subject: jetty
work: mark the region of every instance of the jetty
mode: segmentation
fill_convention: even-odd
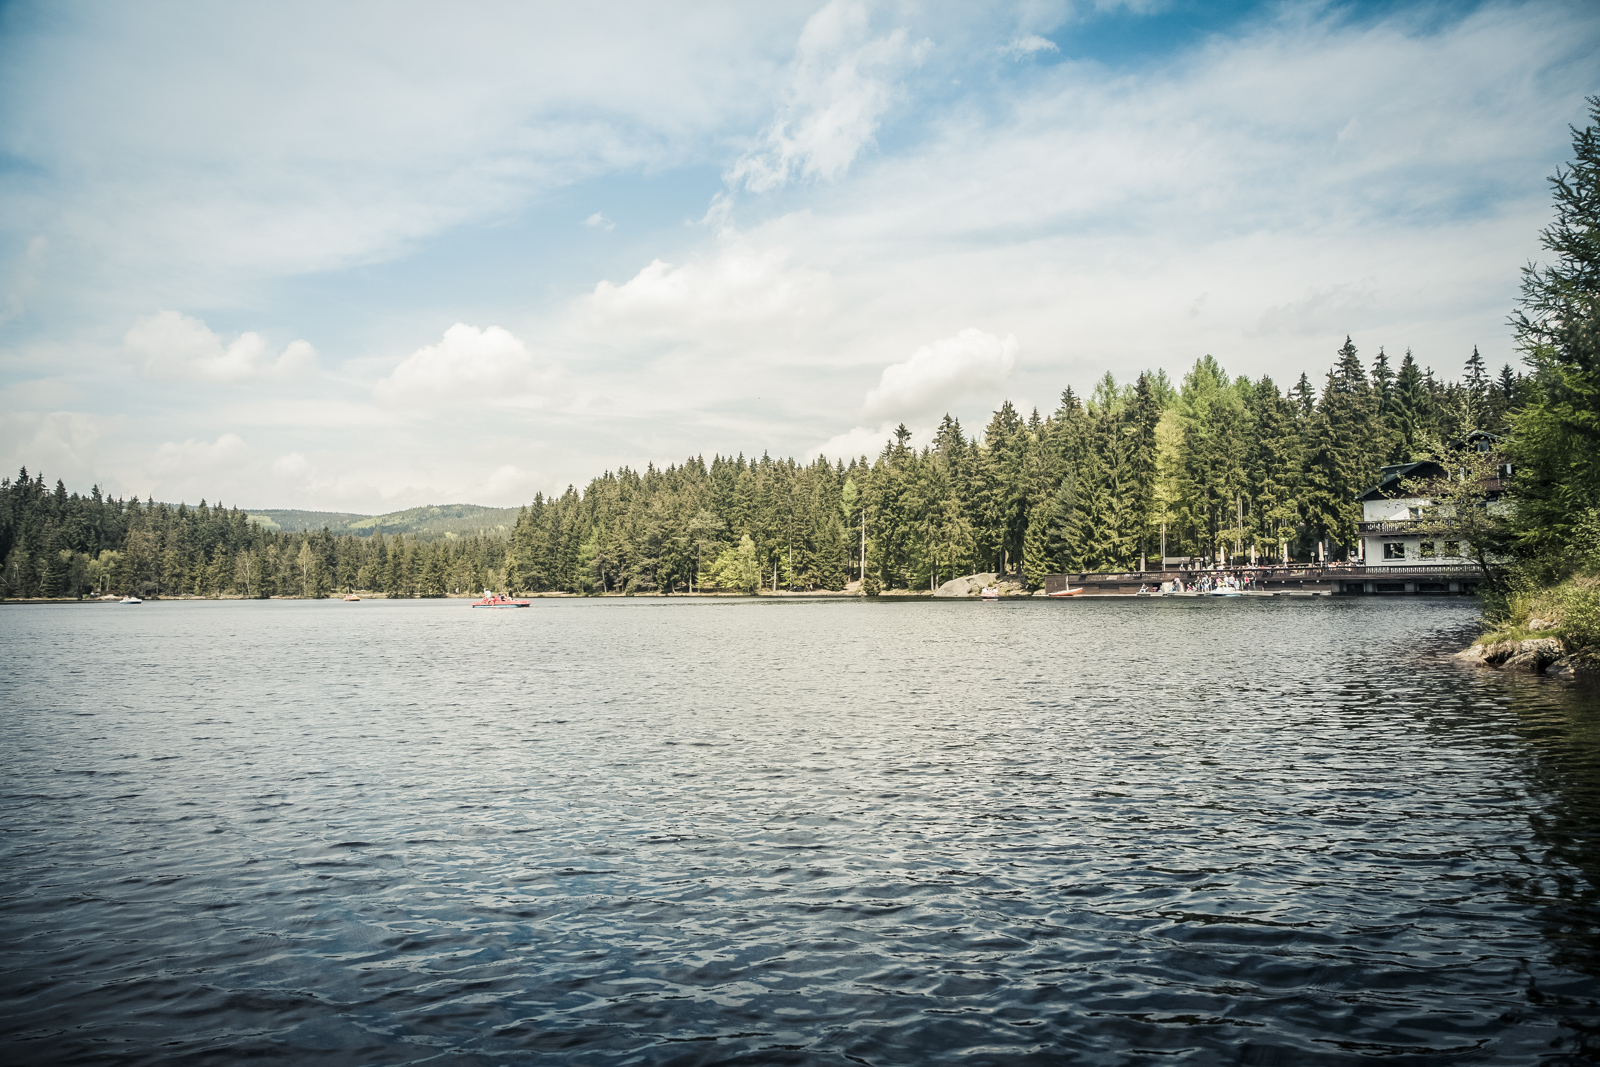
[[[1130,596],[1160,588],[1163,583],[1180,582],[1191,586],[1204,577],[1230,576],[1239,580],[1247,591],[1287,595],[1376,596],[1397,595],[1475,595],[1484,577],[1482,569],[1473,564],[1423,565],[1414,566],[1346,564],[1289,565],[1147,570],[1121,573],[1077,572],[1045,575],[1044,589],[1047,594],[1071,588],[1084,587],[1084,596]]]

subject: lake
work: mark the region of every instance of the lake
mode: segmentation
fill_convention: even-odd
[[[1460,668],[1447,658],[1474,634],[1475,602],[1453,599],[886,601],[643,599],[537,600],[529,610],[473,611],[464,601],[166,602],[132,605],[0,606],[4,861],[0,922],[0,1039],[10,1063],[561,1064],[1578,1064],[1600,1059],[1600,699],[1555,681]]]

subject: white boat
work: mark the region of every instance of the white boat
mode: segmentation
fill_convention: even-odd
[[[136,596],[126,596],[119,602],[122,604],[141,604],[143,603],[142,599]]]
[[[1233,588],[1222,587],[1206,591],[1204,595],[1212,597],[1238,597],[1243,595],[1241,590]]]
[[[981,599],[987,601],[997,601],[1000,597],[1000,593],[998,587],[986,587],[981,590],[980,595]]]

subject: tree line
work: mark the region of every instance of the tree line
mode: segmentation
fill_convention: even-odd
[[[934,587],[945,579],[979,571],[1021,572],[1035,586],[1053,571],[1130,571],[1175,556],[1218,562],[1340,559],[1356,543],[1357,493],[1375,481],[1380,466],[1430,455],[1474,429],[1505,430],[1525,406],[1531,382],[1508,366],[1492,377],[1475,349],[1460,381],[1442,381],[1406,352],[1396,367],[1381,348],[1368,366],[1347,337],[1319,391],[1304,374],[1286,391],[1268,378],[1233,377],[1206,355],[1175,384],[1160,370],[1121,384],[1108,372],[1084,400],[1068,387],[1053,412],[1023,414],[1006,401],[976,434],[947,414],[928,446],[917,449],[902,424],[878,455],[845,461],[726,457],[612,472],[522,508],[509,537],[460,537],[423,543],[412,537],[268,532],[236,509],[77,495],[26,471],[0,482],[0,582],[7,597],[72,596],[101,591],[202,595],[317,596],[348,589],[431,597],[489,587],[517,592],[671,592],[696,590],[837,589],[858,580],[866,592]]]
[[[73,597],[100,593],[264,597],[276,596],[317,597],[355,588],[398,596],[440,596],[504,583],[507,541],[496,537],[445,538],[427,543],[410,536],[335,536],[326,531],[287,533],[264,530],[239,510],[201,502],[196,507],[105,498],[97,486],[87,495],[69,494],[61,480],[48,489],[42,474],[31,477],[25,467],[14,480],[0,479],[0,594],[9,597]]]
[[[1590,99],[1592,125],[1573,131],[1574,161],[1551,178],[1557,217],[1540,235],[1551,262],[1524,269],[1521,306],[1511,315],[1528,374],[1506,365],[1494,376],[1474,348],[1460,380],[1442,381],[1406,352],[1396,365],[1381,347],[1368,365],[1347,336],[1318,389],[1304,373],[1286,390],[1269,378],[1230,377],[1212,356],[1200,358],[1176,384],[1158,370],[1121,384],[1108,372],[1083,399],[1067,388],[1053,412],[1023,415],[1008,401],[973,435],[947,414],[927,448],[913,448],[902,424],[876,458],[809,461],[719,456],[639,471],[623,468],[522,508],[509,537],[464,537],[423,544],[412,537],[266,532],[236,509],[106,499],[97,487],[84,497],[27,472],[0,481],[0,595],[71,596],[100,591],[257,596],[315,596],[346,588],[425,596],[484,587],[580,593],[774,588],[835,589],[859,580],[863,592],[936,586],[942,579],[985,570],[1021,572],[1035,585],[1050,571],[1125,571],[1165,555],[1219,562],[1339,559],[1355,544],[1359,494],[1384,465],[1438,456],[1476,429],[1498,433],[1514,469],[1510,510],[1497,513],[1510,585],[1600,590],[1600,97]],[[1595,593],[1593,629],[1600,646],[1600,596]]]
[[[1526,381],[1508,365],[1493,377],[1475,349],[1461,381],[1442,382],[1406,352],[1396,368],[1382,349],[1368,368],[1348,337],[1319,392],[1305,375],[1285,392],[1269,378],[1230,377],[1212,356],[1203,357],[1176,386],[1159,370],[1120,385],[1109,372],[1083,401],[1069,387],[1048,416],[1003,404],[976,435],[947,414],[927,447],[914,449],[902,424],[877,457],[844,461],[727,457],[604,474],[583,490],[534,499],[514,528],[507,575],[517,591],[669,591],[703,588],[835,589],[863,579],[866,591],[931,587],[952,577],[980,571],[1021,572],[1036,586],[1051,571],[1130,571],[1165,554],[1217,562],[1342,558],[1356,542],[1357,493],[1374,483],[1381,465],[1423,457],[1475,429],[1502,429],[1522,404]]]
[[[1542,598],[1563,601],[1568,641],[1600,655],[1600,96],[1589,97],[1590,125],[1571,129],[1574,158],[1550,179],[1556,218],[1539,236],[1550,261],[1523,269],[1520,307],[1510,317],[1530,371],[1521,406],[1513,418],[1507,447],[1516,469],[1512,487],[1516,507],[1506,523],[1506,547],[1514,562],[1506,595],[1521,590],[1522,608],[1491,605],[1491,616],[1504,609],[1527,616],[1529,602]]]

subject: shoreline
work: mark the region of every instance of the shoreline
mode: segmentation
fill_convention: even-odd
[[[582,594],[563,591],[552,591],[514,594],[516,599],[672,599],[879,600],[982,601],[979,595],[940,596],[928,590],[895,589],[868,596],[849,590],[726,592],[655,592]],[[1324,591],[1270,591],[1248,590],[1239,592],[1237,599],[1444,600],[1464,599],[1459,593],[1370,595],[1342,594]],[[1235,599],[1198,592],[1147,593],[1087,592],[1068,598],[1046,596],[1042,590],[1032,593],[1002,594],[997,601],[1070,600]],[[180,594],[141,597],[144,602],[238,601],[247,602],[296,601],[342,601],[344,593],[317,597],[282,595],[256,597],[233,594],[204,595]],[[29,605],[120,604],[121,596],[63,597],[0,598],[0,605]],[[440,596],[392,596],[381,593],[356,591],[359,600],[476,600],[481,594],[453,593]]]
[[[1568,650],[1555,635],[1496,639],[1492,631],[1451,657],[1462,665],[1536,675],[1571,682],[1600,681],[1600,665],[1581,651]],[[709,592],[580,594],[562,591],[518,594],[518,599],[651,599],[660,600],[683,599],[776,600],[981,601],[980,596],[937,596],[930,590],[887,590],[871,598],[848,590],[791,591],[744,593]],[[1091,600],[1226,599],[1195,592],[1152,594],[1097,592],[1066,598],[1047,598],[1040,592],[1003,595],[1000,601]],[[179,601],[342,601],[343,594],[316,597],[294,596],[248,597],[235,594],[208,596],[185,594],[143,598],[148,602]],[[1347,595],[1318,591],[1244,591],[1237,599],[1308,600],[1356,599],[1371,600],[1378,597]],[[65,598],[0,598],[0,605],[118,605],[122,597],[109,595],[101,597]],[[357,592],[361,600],[474,600],[481,594],[452,593],[439,597],[393,597],[381,593]],[[1383,598],[1409,601],[1425,594],[1395,595]],[[1427,599],[1459,599],[1459,594],[1437,594]]]

